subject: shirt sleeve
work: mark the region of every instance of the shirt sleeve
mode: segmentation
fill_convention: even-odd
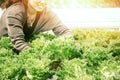
[[[7,22],[8,34],[10,38],[14,48],[19,51],[28,49],[29,47],[28,43],[25,42],[25,40],[24,35],[25,37],[23,30],[23,26],[25,15],[25,14],[21,8],[19,7],[21,6],[17,6],[12,8],[11,9],[8,13],[7,18]]]
[[[54,33],[58,36],[65,35],[71,35],[71,33],[70,28],[69,30],[67,26],[64,25],[66,24],[63,24],[63,23],[60,19],[55,13],[51,11],[51,17],[52,15],[51,22],[53,25],[54,26],[53,29],[52,29]]]
[[[70,29],[67,28],[60,19],[55,13],[55,12],[47,8],[46,11],[44,18],[45,18],[44,23],[41,23],[46,25],[43,27],[47,30],[52,30],[57,36],[66,35],[70,35],[71,33]]]

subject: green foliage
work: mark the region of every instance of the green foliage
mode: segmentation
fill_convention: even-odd
[[[0,48],[4,48],[9,49],[12,47],[11,44],[10,39],[7,37],[2,37],[0,40]]]
[[[0,39],[0,80],[119,80],[120,78],[120,32],[118,31],[111,31],[102,29],[88,30],[84,30],[76,29],[78,30],[73,30],[73,37],[68,37],[70,38],[64,37],[58,37],[58,39],[55,35],[44,33],[38,34],[33,36],[28,42],[31,47],[31,49],[23,51],[18,55],[13,52],[13,49],[9,38],[8,37],[4,37]]]

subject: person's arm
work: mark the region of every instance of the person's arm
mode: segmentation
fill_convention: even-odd
[[[51,28],[53,32],[58,36],[67,35],[71,35],[71,33],[70,29],[67,28],[62,22],[59,18],[54,12],[49,9],[46,9],[45,17],[45,21],[43,22],[47,22],[45,24],[45,28],[44,26],[45,30],[50,30]]]
[[[54,26],[53,31],[57,36],[70,36],[71,34],[71,30],[66,27],[56,14],[54,12],[50,15],[53,16],[51,20],[53,21],[51,21]]]
[[[25,15],[25,14],[21,8],[20,10],[20,6],[16,6],[14,10],[14,8],[10,8],[12,9],[8,12],[7,18],[7,22],[8,34],[11,39],[11,41],[13,45],[14,48],[19,51],[28,49],[29,48],[30,48],[28,44],[28,43],[25,42],[25,37],[24,39],[25,36],[23,30],[23,26]]]

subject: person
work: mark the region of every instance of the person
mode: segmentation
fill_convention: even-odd
[[[31,38],[31,36],[40,32],[51,30],[55,33],[55,35],[59,36],[70,35],[71,33],[70,29],[67,28],[57,16],[57,15],[46,6],[45,2],[43,2],[40,0],[0,0],[0,8],[4,9],[4,11],[1,17],[0,22],[0,37],[5,36],[9,36],[11,40],[11,42],[15,50],[21,51],[29,49],[30,47],[26,40]]]

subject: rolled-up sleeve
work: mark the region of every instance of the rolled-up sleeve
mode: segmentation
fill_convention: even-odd
[[[7,22],[8,34],[10,38],[14,48],[17,50],[19,50],[19,51],[28,49],[29,47],[28,43],[25,42],[25,40],[24,35],[25,37],[23,30],[23,26],[25,15],[24,11],[21,9],[20,10],[20,6],[16,6],[14,10],[12,7],[11,11],[8,12],[7,18]]]

